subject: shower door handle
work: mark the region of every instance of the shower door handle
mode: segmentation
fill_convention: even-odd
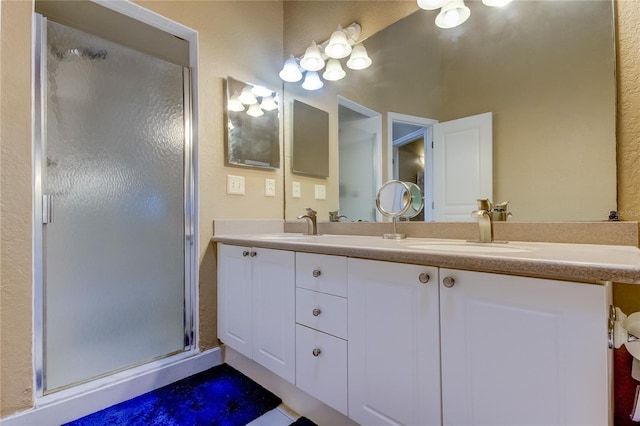
[[[53,218],[54,202],[53,195],[42,195],[42,224],[48,224],[53,222]]]

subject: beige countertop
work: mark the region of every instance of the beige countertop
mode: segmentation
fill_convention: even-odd
[[[379,236],[331,235],[313,236],[291,233],[255,234],[213,236],[213,241],[228,244],[288,250],[303,252],[344,256],[460,269],[596,283],[606,281],[634,284],[640,284],[640,249],[629,246],[528,242],[488,243],[472,243],[462,240],[427,238],[408,238],[399,240],[385,239]]]

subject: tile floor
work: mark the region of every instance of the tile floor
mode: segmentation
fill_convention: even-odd
[[[285,408],[278,407],[266,413],[249,423],[247,426],[288,426],[296,420],[297,416],[293,417],[287,412]]]

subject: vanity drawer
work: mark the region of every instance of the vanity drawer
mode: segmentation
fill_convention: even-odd
[[[347,340],[347,299],[340,297],[300,288],[296,288],[296,322]]]
[[[347,297],[347,258],[342,256],[324,255],[304,253],[296,253],[296,285],[303,288],[344,297]]]
[[[347,342],[343,340],[301,325],[296,325],[296,386],[306,392],[340,412],[346,415],[348,411],[347,388]]]

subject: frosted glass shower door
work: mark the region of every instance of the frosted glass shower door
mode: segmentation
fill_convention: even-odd
[[[48,392],[177,353],[185,347],[185,274],[185,144],[183,67],[50,21],[47,25],[46,84],[46,130],[43,136],[42,192],[53,199],[53,221],[43,225],[43,349],[44,391]]]

